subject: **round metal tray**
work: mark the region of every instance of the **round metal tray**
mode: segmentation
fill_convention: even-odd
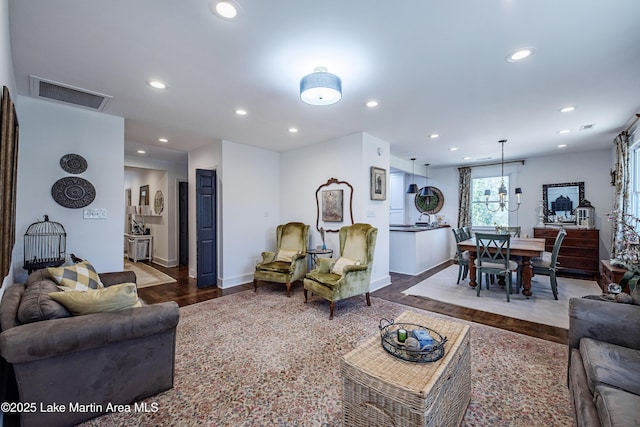
[[[436,331],[425,326],[409,323],[400,322],[395,324],[394,320],[381,319],[379,327],[380,331],[382,347],[389,353],[394,356],[403,360],[419,363],[426,363],[436,361],[443,357],[445,353],[444,345],[447,341],[447,338],[443,336]],[[412,336],[411,331],[418,329],[426,330],[434,340],[434,344],[429,348],[416,350],[407,348],[404,343],[399,342],[397,338],[397,331],[400,329],[406,329],[408,337]]]

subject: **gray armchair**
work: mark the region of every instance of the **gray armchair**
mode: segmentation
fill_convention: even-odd
[[[304,288],[305,304],[308,300],[308,290],[330,301],[330,318],[332,320],[336,301],[362,294],[366,295],[367,305],[371,306],[369,288],[377,234],[377,229],[368,224],[355,224],[342,227],[339,232],[340,248],[340,256],[337,260],[329,258],[319,258],[317,268],[308,273],[304,280]]]
[[[258,263],[255,268],[253,284],[254,284],[254,292],[257,292],[258,281],[266,281],[286,284],[287,294],[290,298],[291,283],[304,277],[307,271],[307,251],[309,235],[309,225],[298,222],[290,222],[290,223],[278,225],[276,231],[276,252],[266,251],[262,252],[262,262]]]

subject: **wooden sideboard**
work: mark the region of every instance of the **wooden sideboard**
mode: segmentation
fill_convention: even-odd
[[[599,253],[599,230],[579,229],[565,228],[567,234],[564,239],[559,252],[558,258],[559,268],[566,270],[589,274],[596,280],[600,278],[599,269],[600,262]],[[548,228],[534,228],[534,237],[539,238],[546,238],[545,250],[549,252],[552,251],[559,228],[550,227]]]

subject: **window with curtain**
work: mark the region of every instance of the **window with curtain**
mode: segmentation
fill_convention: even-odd
[[[471,193],[471,209],[472,227],[479,227],[509,226],[509,212],[505,210],[501,211],[499,208],[499,200],[498,189],[502,181],[503,177],[499,176],[492,177],[472,178]],[[492,210],[497,210],[497,212],[493,212],[486,208],[485,190],[491,190],[491,195],[489,199],[489,208]],[[504,183],[507,189],[509,189],[509,176],[504,176]],[[507,193],[506,202],[507,200],[507,207],[509,198]]]

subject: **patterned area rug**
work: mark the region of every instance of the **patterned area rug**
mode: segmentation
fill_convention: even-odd
[[[568,329],[569,325],[568,307],[570,298],[575,297],[579,298],[586,295],[600,295],[602,291],[596,281],[557,277],[558,300],[554,299],[550,284],[550,276],[536,275],[532,280],[532,296],[528,298],[520,293],[510,295],[510,302],[506,302],[506,291],[496,283],[487,288],[485,279],[479,298],[476,289],[470,287],[468,278],[456,285],[459,265],[452,265],[403,292],[407,295],[418,296],[478,310],[542,324]],[[514,282],[516,276],[512,274]]]
[[[148,287],[163,284],[176,282],[176,280],[171,277],[148,265],[143,263],[133,263],[127,259],[124,260],[124,271],[133,271],[136,275],[136,283],[138,288]]]
[[[308,304],[304,304],[301,286],[295,286],[290,299],[286,297],[281,286],[259,287],[257,293],[246,291],[181,308],[177,339],[175,380],[173,389],[144,400],[148,405],[157,404],[158,412],[140,413],[113,413],[85,422],[84,426],[116,426],[125,425],[148,426],[324,426],[342,426],[342,380],[340,372],[340,357],[368,338],[377,334],[380,318],[392,319],[409,310],[470,325],[472,356],[472,398],[463,421],[462,426],[573,426],[572,412],[566,381],[567,346],[404,306],[372,296],[372,307],[367,307],[363,296],[336,303],[334,319],[330,321],[328,302],[312,296]]]

